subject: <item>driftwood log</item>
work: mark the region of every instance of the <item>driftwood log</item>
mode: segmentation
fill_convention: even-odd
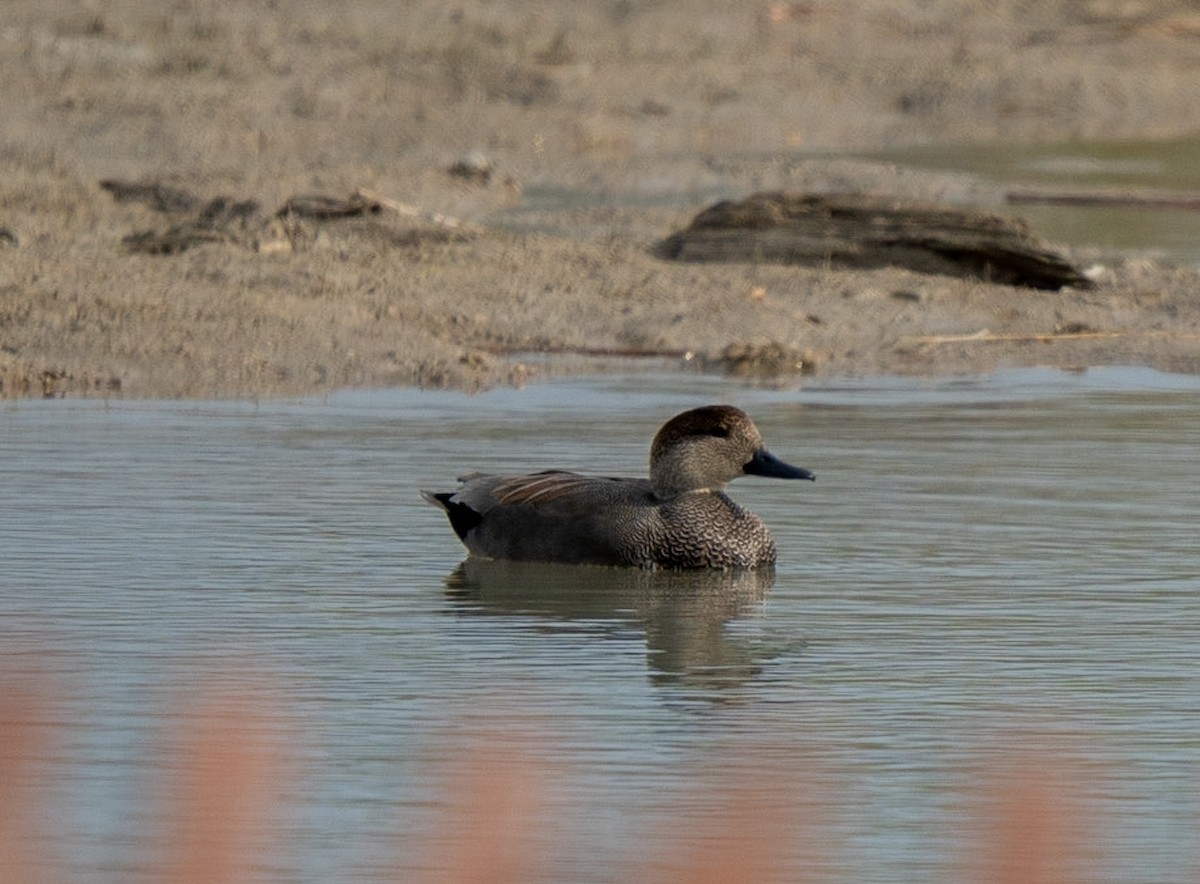
[[[386,209],[437,226],[434,230],[413,229],[386,233],[386,239],[394,245],[409,246],[424,241],[442,242],[466,238],[469,226],[454,218],[393,201],[360,189],[346,198],[313,193],[293,196],[269,217],[255,199],[239,200],[224,196],[206,200],[184,189],[152,181],[139,182],[108,179],[99,183],[117,202],[137,202],[175,218],[177,222],[164,229],[142,230],[123,237],[122,242],[129,252],[162,255],[175,255],[195,246],[212,243],[241,245],[262,252],[292,251],[304,233],[301,222],[328,222],[355,217],[381,214]],[[0,246],[5,245],[5,229],[0,227]],[[450,228],[459,228],[457,233],[446,232]]]
[[[1073,264],[1036,237],[1026,222],[982,212],[902,201],[880,196],[779,193],[759,193],[739,202],[723,201],[700,212],[687,228],[658,243],[657,254],[668,259],[699,262],[765,262],[853,268],[901,267],[920,272],[979,278],[994,282],[1044,289],[1089,288],[1093,285]]]

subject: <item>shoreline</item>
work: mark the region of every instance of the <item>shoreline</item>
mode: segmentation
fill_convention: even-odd
[[[388,4],[357,0],[336,11],[301,1],[283,18],[264,8],[171,9],[143,0],[88,14],[16,0],[0,69],[12,85],[0,98],[7,125],[0,153],[4,200],[0,208],[0,397],[57,395],[144,398],[247,398],[393,385],[475,390],[577,372],[576,354],[679,353],[746,377],[940,375],[1042,364],[1063,367],[1139,364],[1174,372],[1200,373],[1200,269],[1088,247],[1070,249],[1070,258],[1097,273],[1097,289],[1046,293],[893,269],[849,271],[762,264],[676,264],[651,255],[653,243],[684,227],[717,193],[740,197],[764,190],[871,193],[1018,214],[995,181],[839,156],[936,141],[1012,143],[1110,137],[1176,138],[1200,131],[1200,107],[1194,100],[1196,22],[1182,3],[1135,15],[1118,3],[1030,11],[1019,3],[968,11],[946,0],[900,17],[889,3],[864,4],[849,31],[842,6],[833,2],[563,9],[556,13],[516,0],[447,9],[423,0],[398,13]],[[260,209],[252,225],[191,232],[201,243],[166,255],[134,251],[133,237],[175,235],[183,215],[113,198],[99,183],[114,178],[178,188],[231,213],[252,200]],[[294,197],[376,195],[381,210],[354,218],[297,219],[275,212]],[[558,190],[612,196],[592,205],[532,206],[524,193]]]

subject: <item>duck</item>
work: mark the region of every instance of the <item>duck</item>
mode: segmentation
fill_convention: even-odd
[[[663,569],[750,569],[773,566],[777,556],[775,541],[763,520],[724,494],[725,484],[744,475],[786,479],[816,480],[813,471],[786,463],[768,451],[757,427],[745,411],[730,405],[710,405],[687,410],[671,418],[658,431],[651,443],[648,478],[592,476],[563,470],[549,470],[517,475],[470,473],[459,478],[460,488],[445,492],[421,491],[424,500],[444,511],[452,528],[471,555],[500,560]]]

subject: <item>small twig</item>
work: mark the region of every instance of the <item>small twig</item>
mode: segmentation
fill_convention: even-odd
[[[1007,192],[1007,201],[1012,204],[1036,204],[1090,207],[1109,206],[1165,210],[1200,211],[1200,193],[1144,190],[1139,191],[1050,191],[1023,189]]]
[[[1153,330],[1099,331],[1028,334],[992,334],[987,328],[975,333],[963,335],[937,335],[906,337],[901,340],[901,344],[924,344],[937,345],[951,343],[986,342],[1055,342],[1060,341],[1128,337],[1170,337],[1182,339],[1200,339],[1200,334]]]
[[[518,355],[524,353],[543,355],[569,355],[607,358],[671,358],[688,359],[694,351],[682,349],[599,347],[560,345],[548,345],[546,346],[520,346],[508,347],[486,346],[476,348],[494,355]]]
[[[355,193],[359,197],[377,204],[381,207],[409,217],[415,217],[429,223],[448,228],[463,229],[469,229],[473,226],[457,218],[434,212],[428,212],[410,204],[396,201],[364,188],[358,188]]]

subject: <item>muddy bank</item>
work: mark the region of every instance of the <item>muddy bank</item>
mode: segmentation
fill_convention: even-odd
[[[1002,208],[998,188],[982,180],[802,154],[802,149],[866,150],[937,139],[1064,139],[1095,136],[1175,136],[1200,130],[1194,80],[1200,24],[1188,4],[1046,4],[1032,15],[1026,5],[862,4],[852,18],[836,3],[598,5],[570,11],[533,3],[395,4],[360,1],[337,7],[303,1],[253,9],[129,3],[116,10],[16,2],[1,37],[5,131],[0,146],[0,378],[4,395],[254,396],[395,383],[478,388],[636,360],[764,376],[985,371],[1000,365],[1141,363],[1175,371],[1200,371],[1198,274],[1160,261],[1083,249],[1072,255],[1098,283],[1092,291],[1044,292],[888,269],[856,271],[753,264],[679,265],[654,256],[653,243],[683,226],[713,198],[769,189],[892,193],[925,201]],[[351,218],[299,218],[166,253],[130,249],[127,237],[172,224],[154,205],[116,201],[99,183],[110,178],[162,182],[208,199],[253,200],[271,210],[297,194],[378,195],[383,209]],[[596,193],[591,203],[549,205],[545,193]]]

